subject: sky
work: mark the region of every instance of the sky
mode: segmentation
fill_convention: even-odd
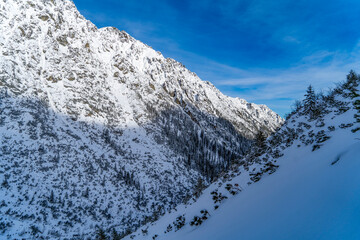
[[[127,32],[132,36],[159,51],[166,57],[173,58],[182,63],[190,70],[194,72],[203,80],[209,81],[225,94],[234,97],[239,97],[258,104],[265,104],[282,116],[291,111],[291,106],[295,100],[302,99],[308,85],[312,84],[317,91],[327,91],[337,83],[344,80],[350,69],[360,72],[360,0],[296,0],[220,0],[135,0],[73,0],[81,13],[98,27],[112,26]]]

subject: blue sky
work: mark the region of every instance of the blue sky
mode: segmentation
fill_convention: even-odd
[[[337,82],[343,80],[350,69],[359,70],[360,64],[360,0],[314,0],[310,1],[302,0],[259,0],[255,1],[245,0],[151,0],[118,0],[73,0],[81,13],[99,27],[113,26],[125,31],[137,39],[162,52],[164,56],[178,60],[204,80],[210,81],[225,94],[260,104],[265,104],[282,115],[290,111],[290,107],[294,100],[302,98],[307,87],[311,83],[319,91],[326,90]]]

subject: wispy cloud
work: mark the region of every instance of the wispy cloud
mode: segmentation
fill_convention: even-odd
[[[346,75],[351,68],[356,71],[360,71],[360,57],[347,55],[315,53],[314,56],[309,56],[304,58],[304,63],[292,68],[281,70],[258,69],[254,70],[250,70],[244,73],[244,77],[229,79],[215,81],[215,85],[231,96],[239,96],[253,102],[267,105],[282,115],[289,111],[291,104],[298,99],[302,99],[308,85],[313,85],[317,91],[322,91],[326,92],[329,88],[333,87],[339,82],[345,80]],[[332,57],[331,61],[328,61],[330,54]],[[322,63],[320,66],[313,63]],[[241,91],[241,89],[246,89],[246,91]]]

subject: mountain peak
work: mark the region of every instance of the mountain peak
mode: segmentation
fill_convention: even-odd
[[[210,83],[205,82],[178,62],[162,55],[123,31],[110,27],[99,29],[79,13],[72,1],[27,1],[5,0],[0,8],[0,81],[1,113],[0,131],[2,144],[0,154],[5,160],[0,168],[2,180],[7,182],[9,186],[0,190],[0,195],[6,198],[8,207],[0,208],[0,214],[8,225],[5,232],[14,239],[22,234],[27,238],[44,236],[59,237],[89,236],[95,225],[110,228],[125,232],[132,231],[144,223],[150,221],[184,201],[192,194],[194,186],[199,178],[209,182],[248,150],[256,133],[261,130],[268,134],[274,131],[283,123],[283,119],[269,109],[242,100],[225,96]],[[14,227],[21,222],[23,227]],[[21,207],[17,203],[21,197]],[[35,229],[31,234],[27,229]]]

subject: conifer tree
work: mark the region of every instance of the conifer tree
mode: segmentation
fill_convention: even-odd
[[[258,148],[263,148],[265,145],[266,137],[263,131],[260,130],[256,135],[255,139],[255,143]]]
[[[357,88],[359,84],[359,77],[352,69],[347,76],[347,80],[345,84],[344,83],[344,88],[349,90],[350,92],[350,97],[352,98],[354,98],[360,95],[357,92],[358,89]]]
[[[349,95],[353,100],[354,98],[353,103],[354,109],[358,111],[357,112],[354,116],[355,120],[355,123],[360,124],[360,99],[358,98],[360,95],[359,88],[360,80],[360,76],[356,74],[352,69],[347,76],[347,80],[343,85],[343,89],[349,90],[350,91],[350,95]],[[352,132],[356,132],[360,130],[360,126],[358,124],[355,129],[352,130]]]
[[[101,228],[99,228],[97,232],[96,240],[106,240],[107,238],[107,237],[104,230]]]
[[[50,193],[49,201],[50,203],[54,203],[55,202],[55,198],[53,190],[51,190],[51,195]]]
[[[201,177],[199,177],[196,186],[195,184],[194,194],[196,198],[197,198],[201,195],[202,191],[205,187],[205,184],[204,186],[203,181]]]
[[[113,228],[111,236],[112,240],[120,240],[121,239],[121,235]]]
[[[1,186],[5,188],[8,188],[9,186],[9,184],[7,179],[6,176],[1,185]]]
[[[266,145],[266,143],[265,143],[267,138],[263,131],[261,129],[256,135],[254,141],[255,141],[255,145],[254,149],[255,153],[255,156],[259,156],[264,153]]]
[[[356,128],[351,131],[356,132],[360,130],[360,100],[358,97],[360,96],[360,94],[358,88],[355,92],[354,90],[354,98],[358,98],[356,99],[355,99],[353,103],[354,109],[358,110],[357,111],[356,115],[355,113],[354,115],[356,125],[357,124]]]
[[[317,114],[316,107],[316,95],[314,90],[312,86],[310,84],[306,92],[304,102],[304,113],[310,115],[310,118],[314,118]]]

